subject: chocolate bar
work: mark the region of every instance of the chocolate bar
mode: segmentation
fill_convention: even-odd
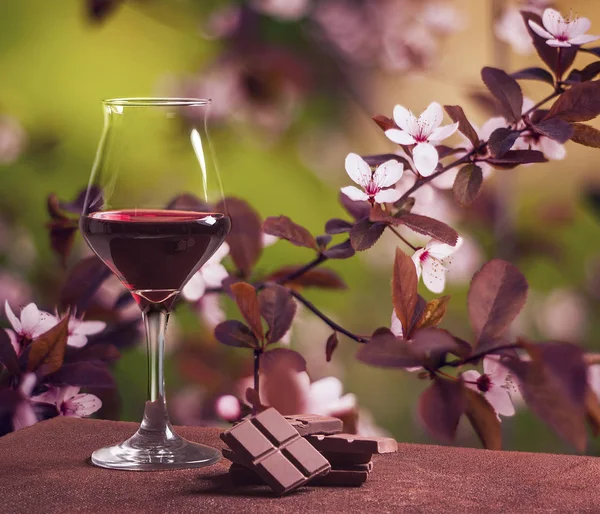
[[[242,465],[258,474],[277,494],[284,494],[306,483],[310,480],[329,471],[331,467],[328,461],[310,444],[272,407],[258,414],[237,424],[227,431],[221,434],[221,438],[236,455]]]
[[[311,480],[309,485],[314,486],[329,486],[336,487],[340,486],[347,487],[357,487],[362,485],[367,479],[369,474],[367,471],[353,470],[332,470],[329,473],[315,477]],[[264,485],[265,482],[255,471],[240,464],[232,463],[229,469],[229,474],[232,482],[238,485],[248,486],[255,485]]]
[[[332,452],[322,451],[321,454],[329,461],[332,466],[338,469],[343,469],[347,467],[370,463],[372,458],[372,453],[354,453]]]
[[[334,435],[311,435],[306,437],[306,440],[310,442],[315,448],[321,452],[332,452],[350,454],[348,453],[369,454],[379,454],[396,452],[398,448],[397,442],[393,438],[379,437],[366,437],[347,434],[336,434]]]
[[[301,436],[305,436],[319,434],[330,435],[342,432],[343,426],[342,420],[332,417],[313,415],[292,415],[290,416],[285,416],[285,418],[298,432]]]

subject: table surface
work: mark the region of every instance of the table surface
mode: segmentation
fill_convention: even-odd
[[[227,472],[228,464],[225,460],[209,468],[155,472],[132,472],[101,469],[89,464],[89,456],[95,448],[119,442],[130,436],[138,427],[133,423],[76,419],[59,417],[0,438],[0,513],[69,513],[73,512],[182,513],[194,512],[285,513],[303,512],[410,513],[425,512],[474,513],[600,512],[600,460],[592,457],[485,451],[474,449],[408,444],[400,444],[398,453],[374,457],[374,469],[365,485],[359,488],[304,487],[282,498],[275,497],[267,487],[235,488],[229,483]],[[178,427],[177,432],[191,440],[222,448],[218,428]]]

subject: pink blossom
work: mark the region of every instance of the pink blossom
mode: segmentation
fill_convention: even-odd
[[[76,386],[66,386],[64,387],[52,387],[45,392],[31,398],[33,402],[55,405],[58,411],[59,415],[69,417],[84,417],[92,414],[101,408],[102,404],[101,400],[97,396],[90,394],[79,394],[80,388]]]
[[[371,167],[358,155],[354,153],[350,153],[346,158],[345,165],[346,171],[352,180],[363,188],[364,192],[354,186],[348,186],[341,189],[342,192],[352,200],[359,201],[367,201],[380,203],[395,202],[401,197],[400,193],[395,189],[385,189],[396,184],[402,176],[403,172],[403,165],[397,161],[392,159],[378,166],[373,173]]]
[[[343,395],[343,386],[340,380],[335,377],[326,377],[311,383],[306,396],[306,412],[319,415],[339,417],[354,410],[357,406],[356,395],[349,393]]]
[[[501,17],[494,25],[494,32],[498,39],[510,45],[513,51],[521,55],[530,55],[534,49],[529,31],[519,9],[515,7],[507,7],[504,11]]]
[[[440,126],[443,119],[443,111],[441,106],[433,101],[421,115],[417,118],[408,110],[402,106],[396,104],[393,114],[394,120],[400,129],[389,129],[385,133],[388,138],[396,144],[405,145],[416,145],[412,151],[415,167],[422,176],[429,176],[435,171],[439,158],[435,145],[454,134],[458,127],[458,123],[444,126]]]
[[[184,287],[182,293],[185,298],[190,301],[196,301],[204,295],[207,288],[213,288],[220,287],[223,281],[229,274],[221,262],[229,253],[229,247],[227,243],[223,243],[212,256],[191,278]]]
[[[56,323],[56,318],[49,313],[39,310],[37,306],[33,303],[28,304],[21,310],[20,317],[17,317],[12,310],[7,300],[5,306],[6,316],[12,327],[12,330],[6,330],[18,355],[20,353],[22,345],[30,342],[53,327]]]
[[[306,15],[310,6],[309,0],[252,0],[252,4],[255,9],[267,15],[287,21],[293,21],[298,20]]]
[[[33,373],[27,373],[22,378],[18,388],[18,392],[21,398],[21,400],[17,406],[13,415],[12,421],[14,430],[17,430],[31,426],[37,422],[37,416],[31,403],[31,394],[37,382],[37,376]]]
[[[15,119],[6,115],[0,116],[0,165],[7,165],[16,161],[24,150],[27,144],[27,135],[19,122]]]
[[[216,400],[215,405],[215,409],[218,416],[223,419],[227,421],[234,421],[240,418],[241,412],[241,406],[239,400],[235,396],[231,395],[223,395]]]
[[[525,133],[517,140],[513,148],[516,149],[529,149],[541,151],[549,160],[563,160],[566,156],[566,151],[565,146],[550,138],[539,134],[535,134]],[[523,114],[529,110],[535,105],[534,101],[528,98],[524,98],[523,105]],[[520,121],[516,128],[519,129],[524,128],[524,122]]]
[[[545,39],[547,44],[554,47],[570,47],[573,45],[580,46],[600,39],[600,36],[586,35],[585,33],[591,28],[591,23],[589,19],[584,17],[579,18],[577,17],[565,19],[559,12],[551,8],[547,8],[544,12],[542,16],[543,27],[530,19],[528,23],[532,30],[541,37]]]
[[[81,348],[87,344],[87,336],[98,334],[106,328],[106,323],[102,321],[83,321],[83,318],[79,318],[74,315],[69,319],[68,326],[68,334],[69,332],[67,343],[70,346],[77,348]],[[55,317],[55,323],[58,321]]]
[[[401,322],[397,316],[395,310],[392,311],[391,319],[390,330],[396,337],[403,338],[404,336],[404,332],[403,327]],[[423,368],[420,366],[415,366],[413,367],[405,367],[404,370],[411,372],[417,371]],[[411,342],[409,339],[407,342]]]
[[[566,289],[556,289],[549,294],[543,301],[535,314],[535,321],[540,331],[547,337],[551,339],[573,342],[579,342],[584,338],[588,325],[588,307],[585,298],[579,293],[575,291]]]
[[[597,365],[592,365],[587,368],[588,383],[593,392],[600,398],[600,364],[595,364]]]
[[[447,267],[450,263],[450,256],[462,245],[462,238],[459,237],[455,246],[448,245],[432,239],[425,247],[419,249],[414,253],[412,258],[415,265],[418,277],[423,276],[423,282],[430,291],[437,294],[443,292],[445,286]]]
[[[483,375],[473,369],[460,374],[466,386],[483,394],[487,400],[496,412],[499,420],[499,415],[506,416],[513,416],[515,413],[514,400],[520,395],[516,384],[509,370],[501,364],[499,355],[489,355],[483,358]]]
[[[441,34],[448,35],[459,31],[465,28],[466,22],[464,15],[453,5],[445,1],[427,2],[421,12],[418,18],[423,24]]]

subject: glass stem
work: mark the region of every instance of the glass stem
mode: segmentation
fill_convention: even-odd
[[[153,306],[149,306],[143,313],[147,341],[148,361],[148,400],[145,407],[141,429],[155,432],[159,431],[168,434],[171,430],[166,405],[164,375],[165,337],[169,313]]]

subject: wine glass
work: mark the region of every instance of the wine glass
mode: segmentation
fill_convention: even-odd
[[[91,461],[101,467],[134,470],[154,470],[208,466],[220,460],[220,452],[213,448],[185,440],[175,433],[169,421],[165,400],[164,367],[165,332],[170,311],[184,285],[222,244],[231,227],[224,205],[221,182],[216,168],[210,158],[212,154],[206,128],[206,116],[211,100],[180,98],[124,98],[104,101],[104,128],[90,179],[80,223],[81,232],[88,245],[128,289],[141,309],[147,338],[149,395],[140,427],[132,437],[122,443],[94,451]]]

